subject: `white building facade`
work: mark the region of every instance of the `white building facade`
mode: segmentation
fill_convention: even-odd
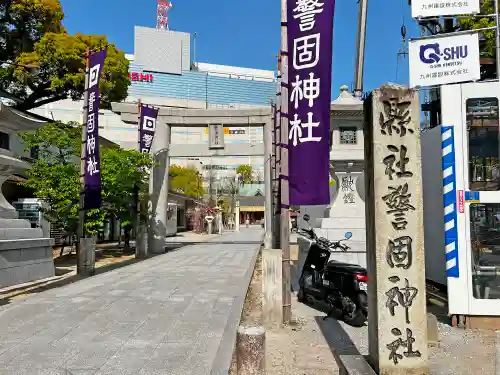
[[[276,91],[276,79],[273,71],[228,66],[191,61],[191,35],[187,33],[141,27],[135,27],[135,54],[125,55],[130,62],[130,71],[131,85],[128,90],[127,104],[140,102],[151,105],[176,108],[197,109],[232,108],[239,109],[268,107],[270,98],[274,98]],[[215,174],[219,179],[234,175],[237,167],[244,164],[252,165],[257,179],[263,178],[263,157],[259,155],[245,156],[173,157],[170,163],[183,166],[192,165],[202,171],[206,179]],[[110,110],[101,109],[99,119],[99,131],[100,135],[125,148],[133,149],[137,147],[137,124],[123,122],[119,115]],[[56,120],[67,122],[72,121],[83,122],[82,102],[67,99],[42,106],[33,110],[34,113]],[[262,147],[263,141],[262,127],[235,125],[224,126],[224,143],[229,144],[238,144]],[[175,126],[171,133],[171,143],[182,145],[209,145],[208,128]],[[160,44],[166,48],[157,48]]]
[[[342,86],[339,95],[331,104],[331,127],[332,147],[330,153],[331,175],[331,201],[329,206],[315,206],[301,207],[301,216],[306,213],[310,215],[317,235],[333,240],[343,239],[346,232],[354,234],[348,244],[351,248],[347,253],[333,253],[330,259],[349,262],[366,266],[365,198],[364,189],[364,169],[363,102],[355,97],[348,90],[348,86]],[[305,225],[301,220],[298,225]]]

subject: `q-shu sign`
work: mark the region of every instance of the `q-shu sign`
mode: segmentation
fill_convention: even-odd
[[[411,0],[412,18],[443,16],[448,15],[463,15],[475,13],[480,13],[480,0],[462,0],[458,1],[454,0]]]
[[[367,247],[373,251],[368,252],[368,270],[370,277],[368,303],[370,307],[369,322],[369,352],[380,373],[385,375],[409,373],[427,375],[427,323],[425,289],[425,274],[420,140],[420,112],[418,91],[395,85],[386,85],[374,91],[365,102],[366,124],[365,131]]]
[[[476,81],[480,78],[479,41],[478,32],[469,34],[427,39],[413,40],[409,42],[409,63],[410,87],[422,87],[470,81]]]

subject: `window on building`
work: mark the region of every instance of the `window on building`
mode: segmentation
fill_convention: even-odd
[[[10,150],[10,137],[8,133],[0,132],[0,148],[3,149]]]
[[[341,127],[339,128],[340,134],[340,144],[357,144],[357,128],[355,127]]]
[[[475,299],[500,299],[500,286],[495,281],[500,270],[500,262],[494,255],[497,251],[499,243],[498,233],[500,229],[500,203],[490,203],[480,204],[472,203],[470,207],[470,247],[472,263],[472,271],[471,275],[473,288],[472,292]]]
[[[468,145],[469,153],[468,157],[469,173],[469,188],[473,191],[496,191],[500,190],[500,166],[499,127],[498,98],[473,98],[466,101],[466,120],[468,135]]]

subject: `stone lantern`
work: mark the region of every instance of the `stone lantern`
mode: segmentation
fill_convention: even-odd
[[[49,238],[43,238],[42,228],[32,228],[30,222],[18,218],[18,214],[14,207],[7,201],[0,189],[0,288],[54,276],[54,267],[52,253],[53,240]],[[4,134],[3,140],[0,144],[0,187],[11,175],[21,173],[30,168],[29,163],[16,158],[10,148],[10,140],[15,133],[24,131],[35,130],[43,126],[45,122],[37,119],[24,112],[18,111],[6,105],[0,101],[0,133]]]
[[[301,207],[301,216],[307,212],[310,216],[317,235],[325,237],[331,240],[343,239],[346,232],[352,232],[352,238],[348,243],[351,248],[350,253],[333,253],[330,259],[333,259],[366,266],[364,182],[363,102],[348,91],[348,86],[344,85],[340,88],[339,96],[331,103],[331,118],[330,183],[330,206],[313,206]],[[307,244],[301,247],[307,248]]]

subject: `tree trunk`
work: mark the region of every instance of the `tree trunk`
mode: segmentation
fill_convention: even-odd
[[[124,248],[125,250],[129,250],[130,248],[130,238],[131,228],[130,226],[126,226],[124,229]]]

